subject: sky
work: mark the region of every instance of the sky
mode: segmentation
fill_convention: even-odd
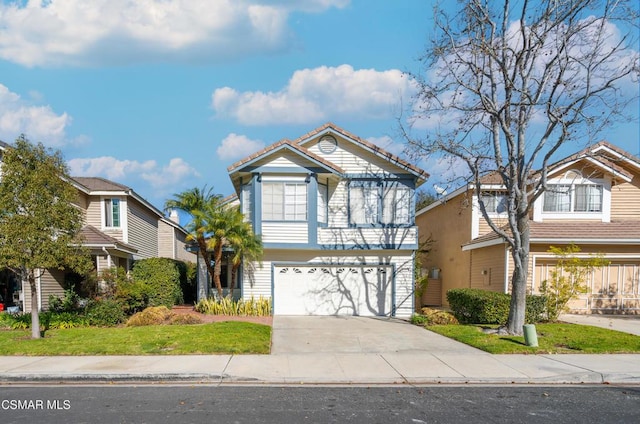
[[[62,151],[73,176],[99,176],[127,185],[159,208],[176,192],[206,185],[224,197],[234,192],[226,170],[232,163],[283,138],[294,139],[329,121],[400,156],[404,147],[398,124],[415,91],[405,72],[420,72],[419,60],[433,31],[432,2],[424,0],[28,0],[16,1],[0,0],[0,139],[11,144],[21,132],[30,139]],[[636,155],[640,149],[638,122],[611,128],[606,139]],[[450,164],[433,160],[417,163],[434,176],[425,186],[432,187]],[[630,111],[637,116],[638,104],[633,103]]]

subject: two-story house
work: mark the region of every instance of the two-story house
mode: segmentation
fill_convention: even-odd
[[[295,140],[282,140],[230,166],[228,170],[243,212],[263,241],[264,253],[261,267],[257,264],[246,264],[239,278],[239,285],[243,299],[262,297],[272,298],[274,314],[287,315],[330,315],[411,316],[414,306],[414,256],[418,243],[418,230],[414,221],[415,214],[414,191],[428,176],[426,172],[370,143],[332,124],[328,123]],[[205,281],[206,273],[200,272],[200,280]]]
[[[185,245],[187,233],[178,223],[178,216],[174,213],[168,218],[159,210],[129,187],[102,178],[88,177],[74,177],[69,181],[77,190],[78,196],[75,204],[82,212],[84,225],[81,231],[84,246],[90,251],[97,274],[107,269],[119,267],[129,270],[135,260],[154,257],[165,257],[190,262],[196,262],[195,254],[186,250]],[[73,273],[57,270],[45,270],[37,282],[39,309],[47,309],[50,295],[62,295],[66,287],[81,278]],[[9,270],[0,270],[0,290],[6,303],[20,305],[26,311],[31,310],[31,296],[29,284],[20,282]],[[0,153],[11,146],[3,142],[0,146]]]
[[[534,202],[530,217],[530,253],[528,275],[529,292],[538,293],[541,282],[550,277],[550,271],[555,265],[555,257],[548,252],[551,246],[564,247],[572,243],[580,247],[582,255],[602,253],[611,264],[595,271],[587,282],[589,292],[569,304],[573,311],[585,313],[640,313],[640,159],[607,142],[602,142],[548,166],[548,190]],[[423,299],[426,304],[439,305],[446,304],[446,291],[453,288],[470,287],[509,293],[513,262],[508,245],[488,226],[479,209],[479,197],[470,186],[461,188],[418,212],[416,220],[422,234],[432,237],[433,244],[423,263],[426,268],[437,269]],[[506,223],[504,188],[499,180],[490,176],[483,181],[481,197],[489,215],[499,226]]]

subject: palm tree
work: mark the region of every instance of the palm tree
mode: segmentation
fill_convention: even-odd
[[[207,242],[207,227],[209,219],[206,214],[202,214],[204,210],[214,210],[220,207],[221,201],[221,196],[213,193],[213,188],[207,188],[206,184],[202,189],[195,187],[173,195],[174,197],[165,202],[165,211],[172,209],[178,209],[190,215],[191,221],[184,226],[188,233],[187,241],[194,241],[197,245],[201,256],[204,262],[209,275],[214,275],[214,268],[212,265],[212,256],[208,249]],[[221,288],[219,292],[221,297]]]
[[[232,267],[231,274],[231,283],[229,289],[229,295],[233,299],[233,292],[235,288],[235,284],[237,272],[244,260],[248,264],[252,264],[256,261],[260,261],[260,266],[262,266],[261,260],[263,252],[262,244],[260,236],[254,234],[251,224],[245,221],[243,215],[238,208],[234,208],[230,223],[230,233],[228,234],[227,241],[229,245],[233,250],[233,254],[231,258]]]

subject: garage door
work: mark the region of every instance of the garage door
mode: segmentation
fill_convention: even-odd
[[[389,266],[369,266],[355,265],[351,266],[321,265],[275,265],[273,277],[274,301],[274,313],[281,315],[349,315],[372,316],[390,315],[392,306],[393,289],[392,284],[392,274],[393,268]]]

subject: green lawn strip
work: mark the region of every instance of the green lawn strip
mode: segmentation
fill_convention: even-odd
[[[480,325],[442,325],[425,327],[429,330],[493,354],[540,354],[573,353],[598,354],[613,353],[640,353],[640,336],[620,332],[597,327],[562,323],[552,323],[548,324],[535,324],[539,347],[532,347],[526,346],[523,336],[505,336],[483,333]]]
[[[271,326],[252,323],[233,321],[196,325],[166,325],[134,327],[100,328],[93,327],[53,330],[48,330],[43,339],[30,340],[30,330],[12,330],[0,331],[0,355],[52,356],[57,355],[151,355],[160,354],[167,355],[190,354],[267,354],[270,350]]]

